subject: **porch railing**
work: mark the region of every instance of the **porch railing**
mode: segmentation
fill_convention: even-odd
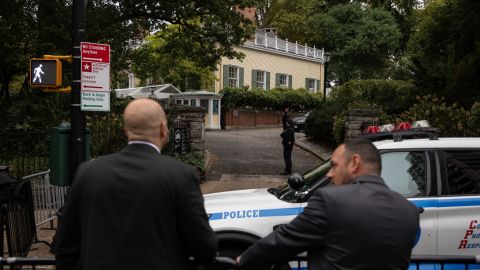
[[[318,49],[314,47],[308,47],[307,44],[303,45],[296,42],[289,42],[288,39],[284,40],[276,37],[269,36],[266,34],[259,34],[257,33],[253,41],[254,42],[250,41],[246,42],[253,45],[272,49],[273,50],[282,51],[293,54],[312,58],[322,60],[320,61],[325,61],[324,54],[324,49]]]

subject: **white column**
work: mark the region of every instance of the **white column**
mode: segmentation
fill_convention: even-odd
[[[213,118],[212,120],[213,112],[213,99],[209,98],[208,101],[209,99],[208,117],[209,121],[209,126],[207,126],[211,129],[212,128]]]
[[[219,120],[218,125],[218,129],[221,129],[221,99],[218,99],[218,120],[219,118],[218,122]]]

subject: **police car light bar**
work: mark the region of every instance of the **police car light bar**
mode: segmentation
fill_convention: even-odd
[[[392,139],[395,141],[400,141],[404,138],[424,138],[426,137],[433,140],[438,139],[438,128],[432,128],[427,120],[419,120],[421,121],[416,121],[411,124],[408,122],[402,122],[396,125],[390,124],[380,126],[376,125],[371,125],[364,128],[363,133],[359,135],[359,137],[368,139],[373,140],[377,140]]]

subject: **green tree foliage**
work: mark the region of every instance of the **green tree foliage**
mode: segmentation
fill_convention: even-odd
[[[380,105],[382,105],[386,113],[394,115],[398,114],[406,110],[417,101],[415,98],[418,91],[414,84],[412,82],[396,80],[383,80],[374,79],[368,80],[351,81],[334,89],[330,95],[330,99],[340,106],[344,108],[348,107],[348,104],[360,100]]]
[[[88,0],[86,7],[86,41],[111,44],[112,74],[117,81],[119,72],[129,68],[131,50],[149,33],[175,25],[178,31],[165,37],[164,49],[170,52],[175,52],[203,67],[214,67],[221,56],[234,57],[242,57],[239,53],[234,51],[232,46],[241,44],[252,32],[252,22],[242,17],[236,9],[255,5],[257,0],[209,1],[157,1],[145,0],[141,1],[121,0]],[[67,0],[21,0],[17,1],[4,1],[0,13],[0,34],[3,38],[0,44],[0,77],[2,84],[0,95],[8,95],[10,82],[17,75],[25,75],[28,68],[28,59],[34,56],[41,56],[45,54],[71,54],[71,18],[72,2]]]
[[[177,26],[171,26],[147,38],[145,43],[139,48],[133,51],[132,58],[132,69],[137,76],[144,82],[151,78],[153,84],[160,84],[166,82],[171,83],[182,90],[199,89],[207,89],[210,84],[215,79],[211,67],[202,67],[203,65],[192,59],[190,55],[181,55],[181,52],[173,51],[167,48],[167,41],[172,35],[176,35],[179,30]],[[187,86],[186,79],[190,78],[190,82]]]
[[[480,35],[478,29],[480,29],[480,2],[464,0],[445,0],[443,1],[433,1],[420,13],[418,25],[410,41],[408,53],[410,57],[415,80],[417,85],[424,90],[424,94],[435,94],[446,97],[449,102],[457,101],[465,107],[470,107],[475,101],[479,100],[480,94]]]
[[[314,36],[316,29],[312,28],[310,18],[316,13],[316,1],[310,0],[279,0],[274,2],[267,17],[269,21],[269,25],[266,26],[277,28],[278,34],[281,38],[285,38],[292,42],[297,42],[304,45],[305,43],[312,44],[313,41],[311,37]]]
[[[32,42],[35,38],[35,33],[31,29],[35,20],[34,7],[34,0],[22,0],[20,1],[2,1],[2,6],[0,10],[0,83],[1,81],[0,97],[9,96],[10,92],[9,85],[14,76],[25,71],[28,66],[28,60],[32,54]]]
[[[389,60],[399,46],[401,34],[393,16],[388,12],[383,9],[364,7],[358,3],[344,5],[338,5],[331,8],[325,13],[316,14],[311,21],[316,32],[320,34],[315,37],[315,44],[322,44],[325,49],[332,52],[329,68],[341,82],[346,82],[352,79],[357,79],[380,78],[384,77],[384,70],[389,64]]]

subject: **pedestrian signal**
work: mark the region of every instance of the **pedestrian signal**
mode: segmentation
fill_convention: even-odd
[[[60,60],[56,59],[35,58],[30,60],[30,85],[34,87],[55,88],[62,86],[62,63]]]

